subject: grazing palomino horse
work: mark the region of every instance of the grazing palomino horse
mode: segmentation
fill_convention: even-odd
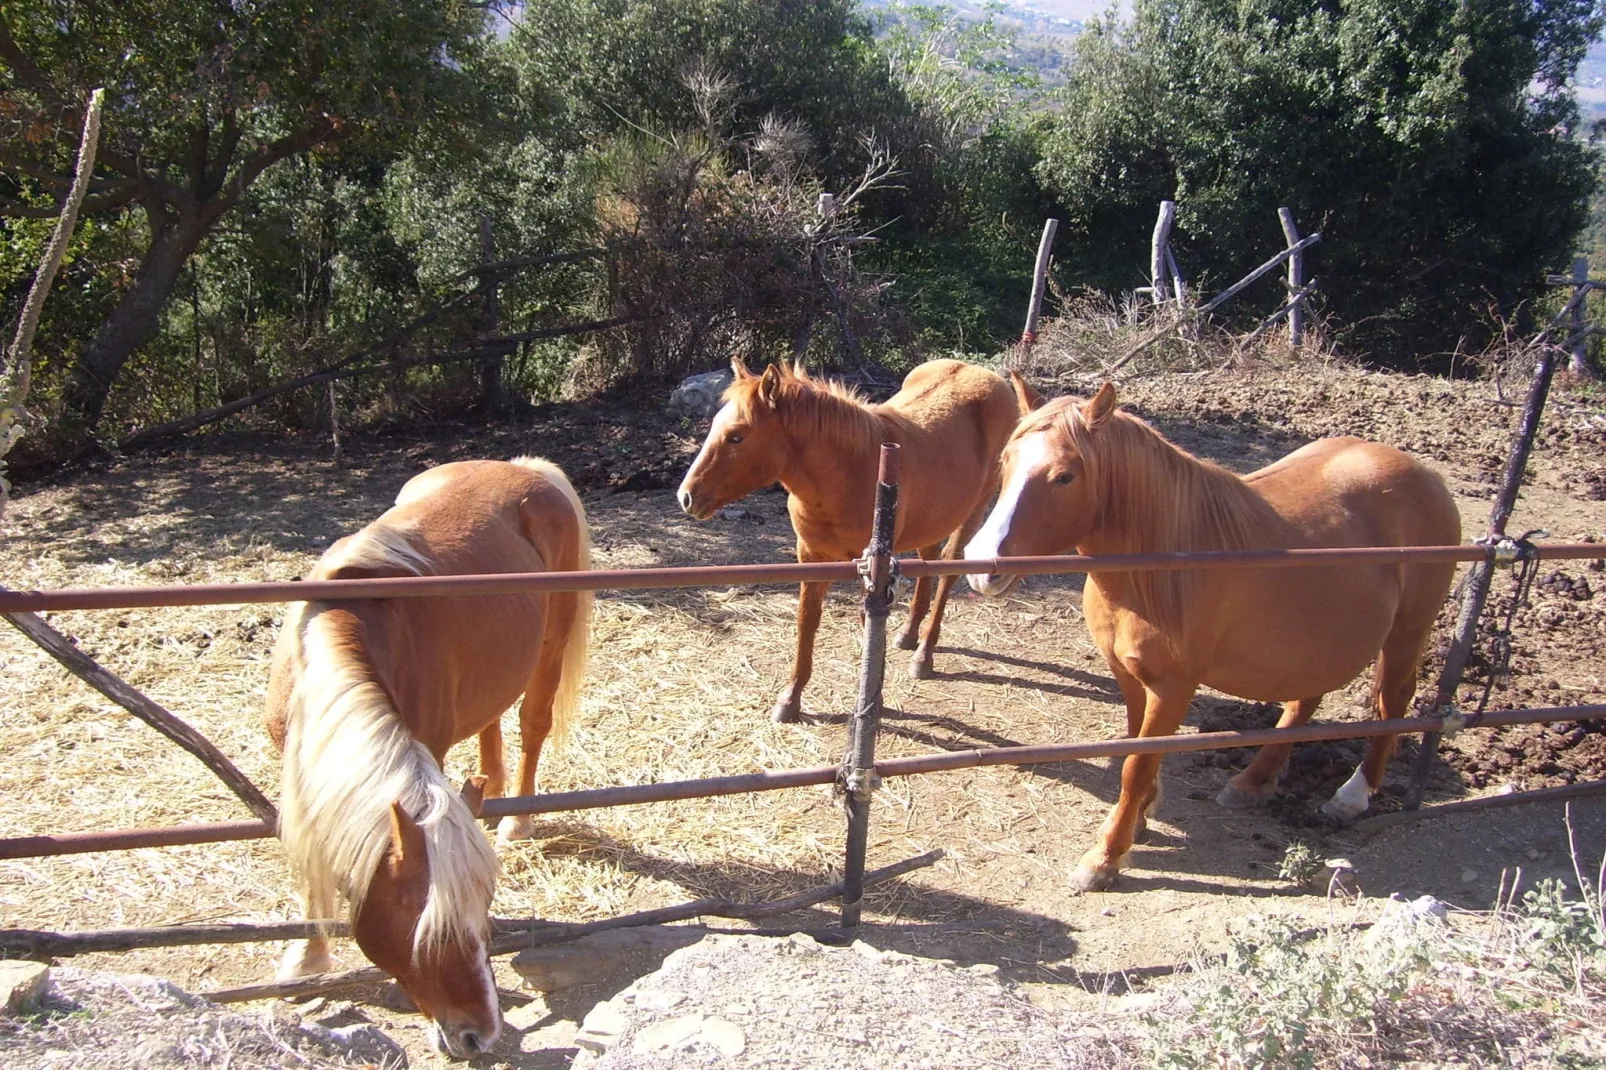
[[[1244,478],[1187,454],[1137,418],[1116,409],[1114,389],[1106,383],[1090,402],[1060,398],[1022,419],[1003,455],[1003,488],[998,503],[965,552],[971,558],[1061,553],[1073,548],[1084,554],[1243,550],[1355,546],[1402,547],[1459,543],[1460,516],[1442,479],[1400,450],[1354,438],[1324,438]],[[1201,684],[1249,700],[1283,702],[1280,726],[1300,725],[1311,717],[1325,693],[1345,686],[1375,657],[1373,701],[1382,719],[1406,714],[1427,640],[1454,576],[1454,563],[1090,573],[1084,588],[1084,618],[1124,696],[1129,737],[1174,734]],[[1135,755],[1125,759],[1119,801],[1071,879],[1076,890],[1102,889],[1111,885],[1158,794],[1159,756]],[[1362,764],[1323,809],[1348,819],[1365,811],[1393,752],[1393,736],[1371,739]],[[1217,797],[1224,806],[1249,806],[1271,795],[1291,747],[1269,744]],[[983,594],[998,595],[1010,586],[1010,576],[971,575],[968,582]]]
[[[501,795],[507,787],[499,717],[522,694],[519,793],[532,794],[541,742],[555,729],[560,736],[576,704],[585,663],[592,596],[588,592],[435,597],[296,603],[290,607],[274,652],[266,715],[269,732],[284,754],[280,834],[299,880],[307,918],[332,919],[341,894],[351,903],[352,935],[369,960],[393,974],[430,1021],[434,1046],[460,1058],[486,1052],[499,1035],[502,1022],[488,957],[489,911],[499,864],[483,830],[441,770],[450,746],[477,733],[487,796]],[[590,543],[584,508],[563,473],[546,461],[521,457],[513,462],[471,461],[441,465],[412,478],[380,519],[331,546],[310,575],[317,580],[427,575],[569,571],[589,569]],[[330,965],[327,941],[321,934],[291,947],[280,969],[283,979],[323,971]],[[502,838],[529,837],[530,818],[505,818]]]
[[[895,533],[895,551],[916,550],[922,558],[954,557],[981,518],[997,482],[999,454],[1018,418],[1018,403],[1010,384],[989,370],[952,360],[933,360],[910,371],[900,391],[884,404],[871,405],[846,386],[814,380],[801,368],[782,363],[754,376],[739,358],[732,362],[734,377],[702,448],[678,489],[679,504],[693,518],[708,519],[720,508],[778,480],[787,491],[799,562],[847,561],[863,552],[871,536],[878,451],[885,441],[901,444],[901,481]],[[829,582],[802,583],[797,610],[797,649],[791,677],[773,710],[776,721],[789,722],[800,718],[802,693],[811,675],[814,643]],[[955,578],[945,576],[937,586],[934,606],[930,578],[919,579],[898,647],[916,650],[909,671],[917,678],[929,677],[944,608]],[[923,637],[918,630],[929,607],[932,615]],[[1036,397],[1017,377],[1015,390]]]

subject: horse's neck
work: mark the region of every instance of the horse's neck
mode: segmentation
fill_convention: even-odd
[[[1237,550],[1251,548],[1258,534],[1270,534],[1280,521],[1268,504],[1238,476],[1216,465],[1194,457],[1142,425],[1127,429],[1130,445],[1142,456],[1127,461],[1106,459],[1100,516],[1084,550],[1091,553]]]
[[[877,412],[878,407],[860,404],[822,390],[814,390],[809,402],[810,412],[797,414],[787,426],[793,443],[780,479],[790,494],[806,503],[835,505],[843,490],[865,480],[874,481],[879,445],[891,436],[886,417]]]

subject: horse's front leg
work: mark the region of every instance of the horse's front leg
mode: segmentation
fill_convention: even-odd
[[[812,674],[813,650],[822,612],[823,604],[831,584],[827,582],[808,582],[800,585],[796,617],[797,629],[797,644],[790,682],[782,691],[774,708],[773,715],[776,721],[786,724],[800,720],[802,709],[802,693]]]
[[[279,981],[287,981],[330,971],[334,965],[326,932],[320,926],[308,939],[291,941],[279,965],[276,976]],[[333,921],[337,905],[332,895],[321,901],[315,902],[312,896],[304,892],[302,896],[304,919],[311,921]]]
[[[1129,756],[1124,760],[1120,794],[1117,802],[1101,829],[1099,843],[1084,855],[1069,881],[1072,891],[1106,890],[1114,882],[1144,820],[1146,811],[1158,802],[1159,755],[1138,754]],[[1144,703],[1140,737],[1171,736],[1185,718],[1194,688],[1178,689],[1162,695],[1144,686],[1143,693]],[[1129,701],[1129,722],[1134,719]]]
[[[916,582],[904,628],[898,634],[895,641],[896,648],[913,651],[920,643],[920,626],[930,606],[934,582],[930,576],[921,576]],[[941,552],[941,543],[918,548],[919,557],[923,560],[931,560]]]
[[[1260,805],[1272,796],[1292,750],[1292,744],[1271,744],[1261,748],[1247,767],[1237,775],[1228,780],[1216,797],[1217,804],[1231,809],[1246,809]],[[1324,697],[1320,696],[1284,703],[1284,711],[1277,725],[1279,729],[1307,724]]]

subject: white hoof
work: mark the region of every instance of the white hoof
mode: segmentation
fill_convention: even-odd
[[[503,818],[498,827],[497,841],[500,846],[533,838],[535,825],[532,815],[511,815]]]
[[[1328,816],[1343,820],[1355,820],[1369,808],[1371,790],[1361,769],[1358,768],[1349,780],[1337,790],[1332,798],[1321,807],[1321,811]]]
[[[289,981],[312,975],[328,972],[332,969],[334,964],[326,946],[315,946],[309,941],[299,940],[293,942],[280,962],[276,976],[278,981]]]

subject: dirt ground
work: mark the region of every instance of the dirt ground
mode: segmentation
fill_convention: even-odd
[[[1330,904],[1277,877],[1288,842],[1353,859],[1367,895],[1432,893],[1464,907],[1489,907],[1503,872],[1521,866],[1526,880],[1573,874],[1560,807],[1529,806],[1400,827],[1365,842],[1315,809],[1355,768],[1359,744],[1323,744],[1297,749],[1284,793],[1265,814],[1226,813],[1211,799],[1247,751],[1180,756],[1165,765],[1166,805],[1115,891],[1072,897],[1063,883],[1118,792],[1117,766],[1101,761],[893,779],[878,796],[870,844],[872,867],[942,845],[943,862],[869,894],[864,940],[883,948],[995,966],[1047,1007],[1094,1003],[1224,940],[1227,921],[1258,911],[1326,917]],[[782,493],[756,493],[727,518],[697,524],[678,512],[672,492],[704,429],[661,415],[592,405],[543,408],[514,427],[433,426],[404,437],[347,439],[345,464],[331,464],[325,444],[221,437],[100,465],[20,492],[2,529],[0,581],[13,588],[294,578],[334,539],[377,515],[411,473],[448,459],[538,452],[564,465],[586,497],[601,567],[785,561],[793,548]],[[765,588],[613,593],[600,597],[584,711],[570,747],[543,760],[543,791],[828,764],[839,759],[856,680],[857,605],[841,587],[828,604],[803,726],[774,726],[767,713],[791,660],[793,591]],[[768,899],[830,880],[840,863],[843,819],[824,788],[578,813],[542,823],[537,841],[506,851],[498,914],[583,921],[708,895]],[[1332,368],[1171,377],[1128,385],[1123,400],[1182,446],[1247,472],[1322,434],[1360,434],[1413,449],[1443,471],[1462,506],[1468,538],[1481,532],[1517,413],[1487,385]],[[1113,737],[1125,730],[1118,696],[1080,621],[1079,579],[1039,578],[995,603],[956,593],[930,681],[907,680],[899,651],[889,668],[883,754]],[[246,813],[200,766],[69,676],[9,629],[0,642],[0,835],[236,819]],[[265,841],[0,863],[0,915],[7,926],[62,929],[296,916],[281,851]],[[278,769],[258,720],[279,606],[52,614],[53,622],[93,655],[200,729],[271,793]],[[1515,614],[1512,687],[1494,691],[1492,707],[1600,702],[1606,694],[1606,576],[1595,561],[1545,568],[1530,605]],[[1556,395],[1511,530],[1546,528],[1555,539],[1606,538],[1606,401],[1576,388]],[[1449,740],[1430,800],[1606,778],[1606,736],[1598,722],[1466,733]],[[89,956],[82,966],[161,973],[194,992],[267,978],[280,948],[263,945]],[[560,1066],[568,1053],[546,1030],[577,1018],[652,964],[634,961],[624,972],[538,1002],[487,1065]],[[1276,708],[1202,693],[1184,731],[1271,725]],[[1574,805],[1576,842],[1591,869],[1606,850],[1606,804]],[[1405,743],[1373,811],[1396,809],[1415,745]],[[1364,716],[1365,677],[1322,706],[1328,720]],[[406,1048],[423,1051],[417,1020],[372,1007]],[[830,925],[831,910],[784,919],[788,924]],[[470,745],[450,759],[454,777],[471,772]]]

